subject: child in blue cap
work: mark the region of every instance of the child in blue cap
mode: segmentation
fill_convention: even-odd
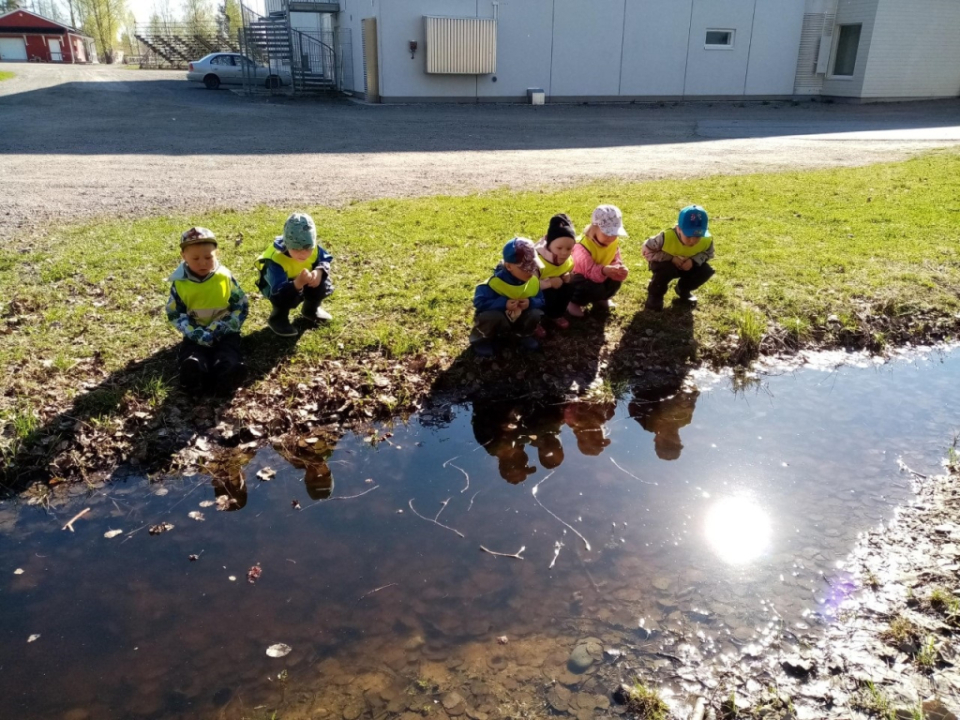
[[[652,272],[645,309],[653,311],[663,311],[665,294],[671,281],[677,279],[675,302],[695,306],[697,299],[693,292],[709,280],[715,272],[708,261],[714,257],[714,247],[711,234],[708,230],[708,214],[702,206],[692,205],[680,210],[676,226],[646,240],[642,247],[642,252]]]
[[[276,237],[273,242],[255,262],[259,275],[257,286],[273,306],[268,321],[268,327],[277,335],[286,337],[297,336],[298,332],[289,319],[289,312],[302,303],[301,317],[309,325],[314,326],[321,321],[328,321],[333,318],[326,310],[320,307],[322,301],[334,291],[330,278],[330,264],[334,258],[318,244],[315,225],[310,215],[295,213],[289,216],[285,223],[282,236]]]
[[[519,336],[521,348],[531,351],[539,350],[539,343],[533,335],[539,329],[545,303],[539,280],[539,268],[535,246],[528,238],[515,237],[503,247],[502,262],[498,264],[490,278],[476,287],[474,299],[476,314],[470,341],[473,350],[479,357],[492,357],[496,351],[495,339],[512,334]]]

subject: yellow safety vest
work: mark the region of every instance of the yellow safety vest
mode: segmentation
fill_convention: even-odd
[[[613,242],[606,246],[601,245],[592,238],[584,234],[580,240],[580,244],[584,246],[588,251],[596,264],[603,266],[609,265],[614,261],[619,245],[619,238],[615,239]]]
[[[698,242],[692,246],[684,245],[680,240],[674,228],[664,231],[664,240],[662,251],[668,254],[686,258],[690,258],[708,249],[712,243],[712,238],[705,237],[699,238]]]
[[[192,280],[185,277],[172,281],[180,300],[186,305],[188,315],[198,324],[205,327],[229,313],[229,303],[232,287],[232,275],[226,268],[220,266],[203,281]]]
[[[319,251],[319,246],[315,246],[310,256],[305,261],[297,261],[288,255],[277,250],[275,246],[271,245],[262,255],[258,257],[255,263],[258,270],[262,273],[267,260],[271,260],[281,266],[286,273],[288,279],[294,279],[304,270],[310,270],[317,259]]]
[[[541,263],[540,278],[551,278],[561,276],[573,270],[574,263],[572,256],[568,257],[566,261],[560,265],[555,265],[549,262],[541,255],[537,258]]]
[[[487,283],[495,292],[510,299],[534,298],[540,291],[540,284],[539,279],[535,276],[531,277],[524,285],[512,285],[493,275],[487,282]]]

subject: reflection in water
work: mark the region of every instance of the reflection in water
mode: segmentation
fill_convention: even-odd
[[[607,435],[605,424],[615,416],[616,404],[612,402],[602,403],[573,402],[564,407],[564,422],[572,429],[577,441],[577,447],[584,456],[598,456],[611,442]]]
[[[683,447],[679,430],[691,423],[695,406],[700,393],[696,390],[680,392],[658,401],[652,401],[636,398],[629,406],[630,415],[635,418],[644,429],[654,434],[654,446],[658,458],[669,461],[679,459]]]
[[[705,536],[710,547],[719,558],[729,564],[743,564],[761,557],[769,549],[771,537],[771,528],[769,516],[756,502],[747,497],[737,496],[720,499],[707,510],[705,522]]]

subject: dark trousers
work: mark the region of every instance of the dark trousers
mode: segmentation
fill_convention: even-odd
[[[571,302],[578,306],[582,306],[611,299],[619,290],[622,283],[608,278],[603,283],[597,283],[579,274],[574,274],[570,284],[573,288]]]
[[[231,392],[246,376],[246,369],[240,350],[240,334],[232,333],[223,336],[211,346],[200,345],[190,340],[184,339],[180,346],[178,356],[179,363],[180,383],[185,389],[197,391],[209,388],[219,393]]]
[[[491,340],[498,337],[514,334],[521,336],[530,336],[539,324],[544,314],[542,310],[536,309],[527,309],[514,322],[510,322],[504,311],[493,310],[476,313],[474,326],[470,336],[470,342],[474,343],[484,340]]]
[[[685,299],[690,297],[692,292],[703,285],[714,275],[715,271],[707,261],[699,265],[695,263],[689,271],[680,270],[670,261],[648,263],[652,273],[648,288],[647,305],[661,307],[670,282],[677,278],[676,292],[678,296]]]
[[[301,292],[297,292],[292,283],[288,283],[281,292],[269,298],[274,308],[289,311],[304,303],[304,314],[311,308],[314,312],[326,296],[330,295],[332,291],[328,277],[325,277],[318,287],[305,286]]]
[[[543,294],[545,301],[544,313],[548,318],[555,319],[562,317],[565,314],[567,307],[573,296],[574,289],[572,283],[565,283],[558,288],[544,289]]]

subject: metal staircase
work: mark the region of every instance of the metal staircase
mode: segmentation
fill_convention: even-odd
[[[240,51],[261,66],[270,68],[273,73],[282,78],[289,78],[291,84],[289,88],[296,95],[330,94],[339,90],[336,73],[337,63],[336,53],[331,46],[312,36],[291,27],[288,11],[272,12],[268,17],[261,16],[242,5],[243,26],[238,32]],[[273,93],[283,92],[285,88],[274,86],[264,88],[263,83],[250,73],[251,77],[244,77],[244,88],[249,93],[267,91]]]

